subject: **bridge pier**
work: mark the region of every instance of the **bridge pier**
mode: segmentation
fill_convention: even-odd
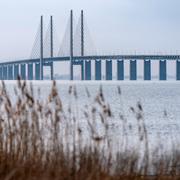
[[[176,60],[176,80],[180,80],[180,60]]]
[[[11,65],[8,65],[8,71],[7,69],[8,73],[7,72],[8,75],[8,80],[11,80]]]
[[[167,79],[166,74],[166,60],[160,60],[159,63],[159,80],[166,80]]]
[[[8,73],[7,69],[7,65],[4,65],[3,68],[3,79],[6,80],[8,79],[8,74],[6,73]]]
[[[85,61],[81,60],[81,80],[84,80],[84,62]]]
[[[3,68],[4,67],[0,66],[0,80],[4,79],[3,78]]]
[[[13,80],[13,66],[12,65],[8,65],[8,80]]]
[[[4,65],[2,65],[2,80],[4,80]]]
[[[117,80],[124,80],[124,61],[122,60],[117,60]]]
[[[145,58],[144,63],[144,80],[151,80],[151,61],[150,60],[146,60]]]
[[[106,60],[106,80],[112,80],[112,60]]]
[[[21,79],[24,80],[26,79],[26,64],[21,64]]]
[[[95,80],[101,80],[101,60],[95,60]]]
[[[35,63],[35,80],[40,80],[40,63]]]
[[[33,80],[33,64],[28,64],[28,80]]]
[[[14,64],[14,80],[18,80],[17,79],[19,75],[19,64]]]
[[[89,60],[85,60],[85,80],[91,80],[91,61]]]
[[[5,80],[8,80],[8,66],[6,64],[5,69]]]
[[[130,60],[130,80],[137,80],[137,64],[136,60]]]
[[[51,72],[51,80],[55,79],[54,78],[53,74],[54,76],[54,66],[52,61],[50,66]]]
[[[73,63],[71,59],[70,62],[70,80],[73,80],[74,74],[73,67]]]

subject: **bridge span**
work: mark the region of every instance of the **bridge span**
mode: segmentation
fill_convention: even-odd
[[[102,62],[105,61],[105,80],[112,80],[113,78],[112,65],[112,61],[115,61],[117,70],[115,71],[117,72],[116,79],[119,80],[124,80],[124,76],[125,72],[124,63],[125,61],[129,61],[129,74],[130,80],[137,80],[137,61],[143,60],[144,68],[143,70],[144,74],[144,80],[151,80],[152,76],[151,72],[152,70],[151,61],[159,61],[159,80],[167,80],[167,61],[176,61],[176,80],[180,80],[180,55],[86,55],[84,47],[85,40],[84,35],[84,18],[83,11],[81,11],[80,26],[80,33],[81,31],[80,40],[80,55],[74,55],[74,51],[73,16],[73,11],[71,10],[70,14],[70,18],[69,31],[70,29],[69,38],[69,55],[63,56],[54,56],[54,50],[53,17],[50,17],[50,27],[49,40],[50,38],[49,47],[49,57],[44,57],[44,48],[43,21],[43,17],[41,16],[40,26],[39,43],[39,57],[12,61],[2,62],[0,64],[0,80],[16,80],[20,76],[24,80],[43,80],[44,75],[43,71],[45,66],[49,66],[51,71],[51,79],[54,79],[54,62],[69,62],[70,66],[69,73],[70,71],[70,80],[73,80],[73,66],[81,66],[81,80],[92,80],[92,68],[94,68],[95,74],[95,80],[102,80]],[[92,61],[94,61],[94,67],[92,67]]]

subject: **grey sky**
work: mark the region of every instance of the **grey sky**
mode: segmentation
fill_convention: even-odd
[[[0,21],[1,25],[0,36],[0,59],[5,59],[24,58],[29,56],[37,29],[39,22],[40,15],[45,15],[46,25],[49,20],[49,15],[54,15],[54,19],[59,38],[62,38],[69,15],[70,8],[74,10],[74,14],[78,19],[81,9],[84,9],[85,16],[92,36],[98,51],[101,54],[105,54],[117,52],[130,53],[150,53],[157,52],[165,54],[166,53],[174,53],[179,51],[180,55],[180,13],[179,9],[180,5],[180,0],[0,0]]]

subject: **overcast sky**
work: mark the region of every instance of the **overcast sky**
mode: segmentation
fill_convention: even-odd
[[[168,53],[180,53],[180,0],[0,0],[0,59],[12,59],[29,57],[34,39],[39,23],[40,15],[44,15],[46,24],[48,24],[49,19],[49,15],[54,15],[54,19],[56,26],[56,30],[60,39],[62,38],[69,16],[69,10],[73,8],[75,17],[78,18],[80,14],[80,10],[83,9],[90,32],[99,53],[104,54],[117,52],[130,53],[151,53],[156,52],[165,54]]]

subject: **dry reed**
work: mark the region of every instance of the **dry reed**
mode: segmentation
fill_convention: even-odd
[[[143,114],[143,108],[139,102],[136,107],[130,107],[131,111],[136,118],[138,127],[139,139],[139,145],[143,146],[143,155],[140,155],[136,148],[130,151],[126,145],[126,137],[120,138],[120,144],[126,148],[119,149],[114,154],[111,144],[111,140],[109,137],[109,119],[113,117],[110,106],[106,101],[101,87],[95,98],[94,104],[90,107],[86,107],[83,113],[89,130],[88,137],[84,137],[84,130],[79,124],[78,113],[79,109],[75,110],[77,114],[74,114],[71,106],[68,107],[68,113],[64,111],[62,102],[57,89],[55,80],[53,83],[51,91],[46,100],[42,101],[35,97],[32,85],[28,86],[26,82],[19,79],[15,88],[16,100],[14,102],[8,93],[4,81],[0,89],[0,179],[11,180],[32,180],[41,179],[45,180],[56,179],[75,179],[79,180],[92,179],[104,179],[108,180],[119,179],[179,179],[180,169],[180,153],[176,149],[169,155],[162,154],[157,158],[150,157],[147,131]],[[69,96],[73,97],[77,102],[78,96],[75,86],[69,86]],[[126,120],[124,115],[120,114],[119,120],[122,121],[123,130],[127,128]],[[91,96],[90,92],[86,89],[87,98]],[[100,133],[98,128],[99,124],[103,130]],[[121,89],[118,87],[119,96],[121,96]],[[97,126],[97,115],[100,120]]]

